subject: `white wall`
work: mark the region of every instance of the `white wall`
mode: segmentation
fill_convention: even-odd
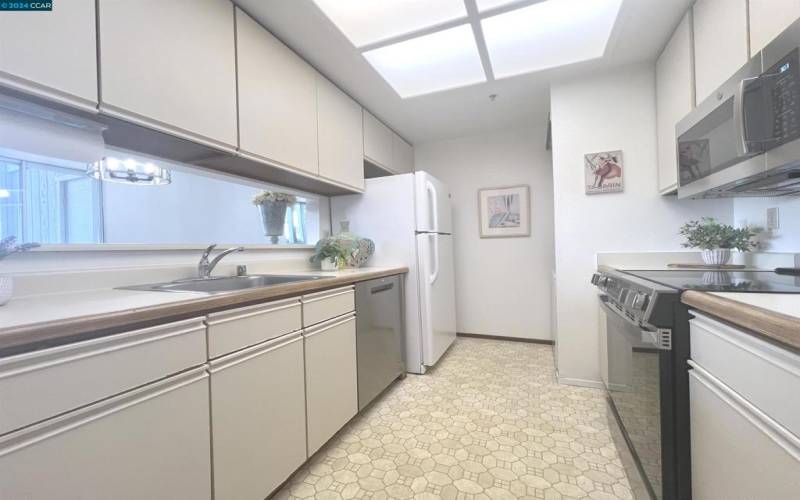
[[[551,156],[544,148],[546,128],[542,126],[437,142],[417,144],[415,148],[416,169],[427,171],[446,183],[451,190],[455,248],[457,327],[459,332],[537,339],[550,339],[550,276],[553,266],[553,213]],[[479,188],[519,185],[525,184],[531,187],[532,229],[530,237],[480,239],[479,234],[477,196]]]
[[[734,200],[734,221],[739,225],[753,225],[758,226],[766,230],[767,224],[767,208],[779,208],[779,229],[762,233],[759,237],[761,251],[800,253],[800,197],[782,197],[780,198],[738,198]]]
[[[598,309],[595,289],[588,282],[596,266],[596,253],[601,252],[667,251],[680,249],[679,227],[690,218],[709,215],[730,224],[733,210],[731,200],[679,201],[674,197],[663,197],[658,195],[654,65],[649,63],[625,67],[609,72],[553,83],[551,90],[551,107],[553,131],[553,158],[555,205],[555,246],[557,282],[557,361],[560,380],[564,382],[591,385],[599,382],[598,349]],[[583,154],[619,149],[623,151],[625,192],[589,196],[584,194]]]

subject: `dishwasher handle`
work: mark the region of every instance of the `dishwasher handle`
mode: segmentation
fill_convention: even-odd
[[[375,294],[390,290],[394,288],[394,283],[389,283],[371,288],[370,291],[371,294]]]

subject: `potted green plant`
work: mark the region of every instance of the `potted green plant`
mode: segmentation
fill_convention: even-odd
[[[280,236],[284,234],[284,226],[287,207],[297,202],[296,196],[287,193],[271,191],[263,191],[252,198],[252,203],[259,207],[262,223],[264,229],[265,235],[270,237],[273,244],[277,244]]]
[[[742,252],[750,252],[755,245],[753,238],[761,231],[757,228],[751,227],[736,228],[732,226],[720,223],[713,218],[704,217],[698,220],[693,220],[683,225],[679,233],[685,237],[686,241],[683,246],[689,248],[697,248],[702,250],[702,257],[704,262],[709,265],[721,266],[727,264],[731,256],[731,250],[736,250]]]
[[[10,236],[0,240],[0,261],[16,253],[20,253],[41,246],[37,243],[16,244],[16,237]],[[6,276],[0,275],[0,306],[4,305],[11,299],[13,292],[13,280],[12,276]]]
[[[347,256],[346,249],[334,241],[326,240],[322,240],[317,245],[315,249],[315,254],[310,258],[311,262],[319,262],[323,271],[334,271],[344,264]]]

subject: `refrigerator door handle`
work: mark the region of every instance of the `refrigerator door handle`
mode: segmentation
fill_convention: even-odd
[[[436,189],[433,183],[429,181],[426,181],[426,190],[429,194],[430,202],[430,207],[432,215],[432,223],[431,230],[434,232],[438,232],[439,229],[438,224],[438,197]]]
[[[432,284],[438,279],[439,271],[439,234],[430,234],[429,237],[433,239],[433,261],[434,266],[433,271],[429,277],[429,283]]]

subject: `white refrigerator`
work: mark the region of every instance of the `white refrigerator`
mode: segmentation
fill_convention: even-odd
[[[331,197],[331,217],[335,228],[341,220],[349,219],[351,232],[375,241],[375,253],[367,265],[372,266],[404,266],[410,268],[405,283],[405,361],[408,372],[421,374],[436,363],[456,338],[454,266],[450,198],[447,186],[429,174],[419,171],[415,173],[367,179],[365,194]]]

